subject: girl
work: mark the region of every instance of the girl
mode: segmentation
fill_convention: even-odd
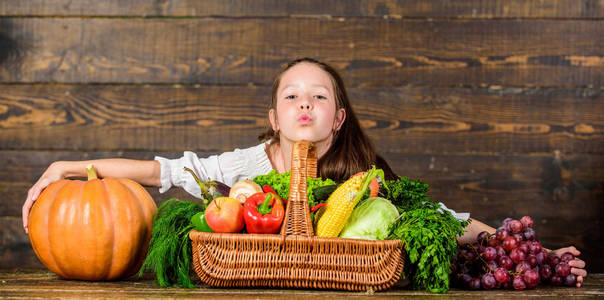
[[[303,58],[291,62],[275,79],[272,89],[272,98],[269,110],[270,128],[260,136],[261,144],[247,149],[237,149],[233,151],[200,159],[192,152],[185,152],[183,157],[173,160],[157,157],[152,161],[140,161],[124,159],[108,159],[89,161],[60,161],[52,163],[30,190],[22,209],[23,225],[26,232],[29,212],[35,200],[46,186],[60,179],[70,177],[85,177],[85,165],[94,164],[99,177],[126,177],[136,181],[143,185],[160,187],[160,192],[164,192],[173,186],[179,186],[199,198],[201,192],[190,174],[183,171],[184,166],[193,169],[203,181],[216,180],[231,186],[237,181],[265,174],[274,169],[280,174],[290,170],[292,146],[297,140],[308,140],[314,142],[317,148],[319,176],[340,182],[359,172],[367,170],[373,165],[384,170],[386,179],[396,179],[395,175],[385,160],[380,157],[363,131],[352,109],[341,78],[333,68],[313,59]],[[495,229],[473,219],[465,234],[458,240],[463,243],[475,240],[477,235],[482,231],[494,233]],[[584,269],[585,264],[580,258],[568,263],[577,277],[577,286],[580,286],[587,273]],[[572,246],[553,251],[558,255],[568,251],[577,256],[580,252]]]

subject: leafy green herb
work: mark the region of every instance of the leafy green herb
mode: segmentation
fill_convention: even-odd
[[[449,289],[449,275],[451,271],[451,260],[457,253],[457,242],[456,238],[464,233],[464,228],[469,222],[456,220],[449,211],[439,209],[441,205],[433,202],[427,195],[429,187],[425,182],[410,180],[406,177],[399,177],[399,180],[387,181],[386,183],[390,189],[388,199],[392,200],[402,214],[391,227],[389,239],[402,239],[410,263],[406,269],[406,273],[410,278],[415,289],[423,289],[436,293],[446,293]]]
[[[271,172],[265,175],[259,175],[252,180],[261,186],[270,185],[280,197],[285,198],[289,198],[289,193],[290,179],[291,175],[290,172],[283,173],[278,175],[274,169]],[[336,184],[332,179],[313,178],[307,177],[307,194],[309,206],[312,207],[318,204],[312,192],[315,188],[323,186]]]
[[[195,288],[189,275],[192,258],[191,249],[191,242],[189,238],[189,233],[194,227],[190,221],[192,216],[202,211],[201,205],[191,202],[185,201],[181,201],[175,198],[171,198],[160,205],[154,217],[152,235],[147,256],[138,274],[139,276],[143,275],[144,271],[149,270],[154,271],[158,285],[163,287],[167,287],[176,283],[177,286],[189,288]]]
[[[402,239],[410,263],[406,270],[412,281],[414,289],[425,289],[430,292],[445,293],[449,290],[449,275],[451,271],[451,259],[457,254],[457,245],[456,236],[463,234],[467,222],[461,222],[457,220],[447,211],[441,212],[429,207],[411,210],[404,213],[393,225],[389,239]]]
[[[431,204],[432,202],[427,195],[429,189],[429,185],[419,180],[412,180],[407,177],[399,177],[398,180],[390,180],[386,181],[386,186],[390,189],[385,191],[387,192],[386,198],[391,200],[398,208],[407,211],[417,208],[423,207],[427,204]]]

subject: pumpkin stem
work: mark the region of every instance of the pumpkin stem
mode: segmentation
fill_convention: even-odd
[[[93,165],[91,164],[89,164],[86,168],[87,173],[89,182],[91,180],[98,179],[98,177]]]

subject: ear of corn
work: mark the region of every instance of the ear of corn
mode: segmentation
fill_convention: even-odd
[[[316,229],[316,235],[320,237],[337,237],[340,233],[346,223],[358,201],[362,198],[371,182],[376,176],[380,175],[383,181],[383,170],[374,168],[362,175],[351,178],[335,190],[330,196],[326,202],[325,211],[318,221]]]

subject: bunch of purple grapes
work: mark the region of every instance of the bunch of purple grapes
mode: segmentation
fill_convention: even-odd
[[[452,281],[454,286],[472,290],[497,288],[523,290],[537,287],[539,283],[547,283],[557,286],[563,285],[570,286],[576,286],[576,276],[570,272],[571,268],[567,263],[575,258],[571,253],[567,252],[560,257],[547,253],[536,238],[532,218],[527,215],[518,220],[508,218],[504,220],[502,226],[497,229],[494,235],[490,234],[485,231],[480,233],[477,237],[477,242],[473,244],[462,245],[452,264]]]

